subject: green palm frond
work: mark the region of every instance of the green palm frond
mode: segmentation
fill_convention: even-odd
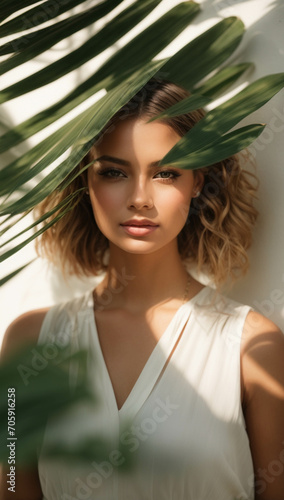
[[[84,351],[79,351],[72,353],[70,347],[49,344],[33,345],[28,344],[19,350],[15,354],[0,365],[0,462],[7,463],[7,444],[16,439],[16,464],[25,465],[36,462],[37,453],[41,447],[43,435],[49,420],[53,420],[60,416],[62,412],[67,411],[82,402],[90,404],[94,409],[98,403],[98,399],[90,388],[87,372],[88,353]],[[84,458],[84,451],[88,459],[90,452],[89,447],[80,445],[78,450],[80,458]],[[103,453],[105,443],[97,436],[96,441],[99,446],[97,452]],[[71,382],[69,371],[71,366],[76,375]],[[60,449],[61,454],[66,455],[68,451],[62,443]],[[94,457],[95,453],[95,446],[92,450]]]
[[[123,0],[110,3],[110,1],[95,6],[82,13],[71,16],[51,26],[41,29],[34,33],[28,38],[24,36],[14,39],[13,42],[9,42],[1,47],[0,55],[4,55],[12,52],[16,53],[0,64],[0,74],[3,74],[12,69],[35,57],[52,47],[57,43],[95,22],[109,13],[109,11]],[[25,15],[14,19],[8,23],[9,27],[5,25],[0,26],[0,37],[10,35],[10,31],[15,32],[26,26],[33,25]],[[42,6],[38,6],[33,10],[40,10]],[[17,21],[17,27],[14,28],[15,21]],[[36,17],[36,13],[32,18]]]
[[[165,164],[169,163],[177,165],[185,164],[190,158],[191,153],[207,148],[210,145],[214,146],[219,141],[221,136],[227,132],[244,118],[263,105],[284,87],[284,73],[264,77],[249,85],[235,96],[212,110],[189,131],[171,150],[162,160],[160,164]],[[238,136],[234,134],[235,138],[231,145],[235,144],[236,148],[235,153],[241,150],[238,143]],[[247,147],[251,142],[257,138],[258,134],[248,142]],[[208,156],[207,165],[213,163]]]
[[[32,260],[28,262],[28,263],[24,265],[19,267],[19,268],[14,271],[10,273],[6,276],[0,279],[0,286],[2,286],[11,279],[19,273],[24,269],[30,265],[30,264],[36,260],[37,259],[32,259]]]
[[[195,16],[200,8],[192,2],[186,2],[186,5],[182,4],[175,7],[168,12],[123,47],[110,56],[103,65],[96,70],[93,75],[86,80],[63,99],[11,130],[0,138],[0,153],[1,153],[30,137],[57,120],[102,89],[106,88],[110,90],[136,71],[148,63],[171,42],[173,41]],[[110,26],[114,44],[117,38],[122,36],[124,32],[115,33],[113,24],[111,21]],[[90,52],[89,60],[96,56],[97,52]],[[128,18],[128,29],[132,28]],[[137,15],[136,22],[138,22]]]

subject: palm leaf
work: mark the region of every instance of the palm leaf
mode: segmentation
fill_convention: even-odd
[[[231,156],[248,147],[262,132],[266,125],[257,124],[250,125],[238,129],[225,135],[206,148],[203,148],[182,158],[175,162],[176,167],[181,168],[192,169],[192,170],[208,166],[221,161]]]
[[[194,91],[210,98],[216,97],[223,92],[229,87],[235,83],[239,77],[243,75],[246,71],[254,67],[254,63],[243,63],[241,64],[224,67],[211,77],[207,79],[205,83],[198,85],[194,87]]]
[[[57,2],[55,5],[53,0],[42,2],[41,4],[22,13],[10,20],[0,26],[0,37],[4,37],[10,35],[38,26],[49,21],[82,3],[82,0],[70,0],[62,2]],[[98,12],[101,17],[116,7],[123,0],[108,0],[98,4],[87,12],[94,10]],[[15,4],[13,1],[13,15],[16,11]],[[21,2],[20,11],[25,6],[23,1]],[[16,42],[18,46],[19,39],[10,43],[12,44]],[[35,33],[43,34],[42,29]],[[35,43],[32,36],[32,43]],[[2,6],[3,2],[1,2],[1,10]]]
[[[42,228],[37,231],[31,236],[19,244],[4,253],[0,257],[0,262],[2,262],[13,255],[35,239],[35,238],[39,236],[47,229],[67,214],[73,207],[72,200],[77,196],[79,192],[83,190],[83,189],[76,191],[70,195],[52,211],[53,213],[59,209],[59,208],[66,207],[64,211],[63,209],[58,215],[54,217],[52,221],[48,223]],[[22,234],[28,230],[26,228],[25,230],[20,233]],[[17,233],[17,238],[19,235]],[[38,221],[35,222],[38,223]]]
[[[172,106],[162,113],[159,114],[159,119],[178,116],[185,113],[188,113],[199,108],[203,107],[211,102],[211,99],[199,94],[194,94]],[[148,120],[149,123],[158,119],[155,117]]]
[[[82,188],[81,190],[77,190],[76,195],[75,193],[66,198],[52,209],[44,214],[43,216],[38,219],[30,225],[17,234],[12,237],[0,245],[0,248],[2,248],[10,243],[15,239],[22,235],[26,232],[29,231],[50,217],[55,213],[66,206],[70,202],[84,189]],[[75,178],[81,175],[81,173],[88,169],[96,160],[94,160],[88,164],[78,172],[66,180],[66,182],[62,184],[61,189],[62,191],[67,186],[72,183]],[[13,223],[0,232],[0,235],[4,234],[5,232],[13,227]],[[30,213],[30,210],[24,213],[22,217],[19,218],[18,222],[23,218]],[[11,218],[11,215],[6,218],[5,222]],[[54,174],[53,173],[49,176],[52,178]],[[27,244],[31,241],[27,241],[26,245]]]
[[[30,264],[36,260],[36,259],[37,258],[33,259],[26,264],[20,267],[16,270],[11,273],[10,273],[6,276],[5,277],[0,279],[0,287],[2,286],[11,279],[19,273],[25,268],[29,266]]]
[[[70,17],[56,24],[40,30],[31,36],[30,39],[24,36],[6,44],[1,47],[0,54],[7,53],[7,50],[13,48],[17,53],[0,64],[0,74],[3,74],[44,52],[57,43],[69,36],[88,26],[107,14],[115,5],[111,6],[110,1],[95,6],[82,13]],[[115,1],[116,5],[123,0]],[[0,29],[0,37],[1,31],[4,27],[3,25]]]
[[[32,75],[8,87],[0,92],[0,104],[32,91],[48,84],[56,80],[81,66],[91,59],[90,54],[92,54],[92,58],[99,54],[111,45],[124,34],[128,32],[130,26],[134,26],[144,18],[161,0],[146,0],[142,3],[137,1],[120,14],[98,33],[93,36],[77,49],[73,51],[69,54]]]
[[[15,436],[17,440],[17,451],[16,456],[17,464],[26,464],[37,460],[37,451],[42,439],[48,420],[60,417],[61,412],[68,410],[82,402],[92,405],[93,411],[98,403],[98,399],[90,388],[87,373],[87,362],[89,355],[84,351],[71,352],[70,346],[64,347],[54,344],[52,357],[49,350],[51,344],[42,344],[40,345],[27,345],[0,365],[0,440],[1,444],[5,442],[5,446],[0,446],[0,461],[6,461],[7,445],[7,437]],[[11,393],[8,388],[14,388],[16,421],[15,432],[12,427],[7,428],[7,398]],[[70,363],[76,370],[76,375],[71,384],[69,371]],[[107,447],[98,435],[97,440],[100,445],[101,452]],[[84,458],[82,446],[79,447],[80,458]],[[90,457],[90,452],[85,450],[87,459]],[[65,448],[61,444],[61,451]],[[9,418],[13,417],[13,413],[10,414]]]
[[[197,14],[199,10],[198,5],[193,2],[186,2],[175,7],[168,12],[119,50],[112,56],[90,77],[62,100],[19,125],[5,134],[0,139],[0,153],[2,153],[38,132],[52,123],[96,93],[103,88],[110,90],[141,67],[145,65],[167,46],[194,18]],[[111,30],[115,28],[110,24]]]
[[[36,3],[38,3],[38,0],[17,0],[13,1],[13,3],[8,0],[2,0],[1,4],[1,8],[0,19],[1,22],[12,14],[16,13],[16,12]],[[67,5],[71,4],[71,0],[66,0]]]
[[[242,21],[235,17],[230,17],[221,21],[193,40],[186,45],[176,54],[170,59],[163,69],[165,74],[169,79],[193,92],[195,84],[208,75],[230,57],[238,46],[244,34],[244,25]]]
[[[284,87],[284,73],[280,73],[261,78],[249,85],[235,96],[212,110],[189,131],[169,152],[162,160],[160,164],[175,164],[185,156],[189,157],[191,153],[206,148],[237,124],[241,120],[256,110],[263,105]]]

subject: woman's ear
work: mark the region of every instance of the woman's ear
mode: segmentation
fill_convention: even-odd
[[[199,169],[198,169],[194,171],[194,185],[193,190],[194,188],[194,193],[201,192],[203,188],[204,184],[204,173]]]

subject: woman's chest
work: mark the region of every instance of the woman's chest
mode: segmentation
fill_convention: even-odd
[[[98,338],[105,365],[110,379],[117,404],[118,410],[122,407],[146,366],[149,359],[173,318],[173,311],[169,310],[162,313],[146,317],[144,316],[130,316],[115,314],[96,315],[96,325]]]

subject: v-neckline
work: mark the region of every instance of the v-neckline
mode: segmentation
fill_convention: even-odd
[[[116,398],[111,379],[105,361],[99,338],[94,307],[94,303],[93,290],[90,291],[90,296],[88,302],[90,306],[91,318],[91,324],[94,334],[95,341],[97,345],[97,349],[103,372],[104,379],[111,395],[112,403],[116,412],[120,417],[125,415],[129,416],[132,410],[133,416],[140,408],[152,390],[171,354],[181,333],[187,324],[192,310],[192,306],[196,299],[200,297],[209,286],[204,286],[201,290],[190,299],[179,307],[173,316],[168,325],[154,347],[142,369],[131,390],[120,409],[118,409]],[[187,308],[188,314],[184,316],[182,314]]]

